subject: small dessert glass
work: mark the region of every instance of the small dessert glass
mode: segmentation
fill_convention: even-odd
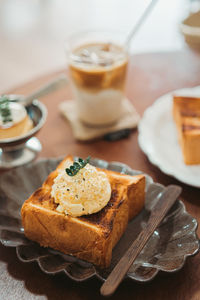
[[[126,80],[126,75],[128,60],[128,53],[124,46],[124,39],[125,35],[120,35],[119,33],[107,32],[86,32],[77,34],[71,37],[66,41],[65,46],[71,84],[75,100],[77,113],[80,120],[84,123],[91,126],[104,126],[113,124],[120,118],[122,111],[122,101],[124,97],[125,84]]]
[[[27,112],[34,125],[33,128],[24,134],[18,136],[2,139],[0,139],[0,169],[9,169],[23,165],[32,161],[35,159],[42,148],[42,146],[40,142],[35,136],[37,133],[43,126],[46,120],[47,115],[47,111],[45,106],[40,102],[38,100],[34,100],[33,102],[26,107]],[[11,101],[15,99],[23,99],[23,95],[10,95],[8,96]]]

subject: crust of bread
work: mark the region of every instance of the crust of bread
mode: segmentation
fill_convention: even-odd
[[[200,98],[174,96],[173,101],[173,114],[177,129],[179,142],[182,149],[183,156],[185,164],[191,165],[192,164],[200,164],[200,106]]]
[[[85,216],[77,217],[72,217],[55,211],[57,206],[51,196],[51,187],[60,169],[64,169],[67,160],[73,161],[72,156],[67,156],[47,178],[43,185],[26,200],[21,209],[22,221],[24,228],[26,237],[37,242],[42,246],[52,248],[95,264],[102,268],[108,267],[111,261],[113,248],[119,240],[126,228],[128,221],[140,212],[144,205],[145,191],[145,175],[130,176],[107,170],[103,170],[108,176],[112,189],[111,198],[107,205],[102,210],[97,213]]]

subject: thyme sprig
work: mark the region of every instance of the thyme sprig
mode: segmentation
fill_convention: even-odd
[[[0,97],[0,114],[2,118],[3,123],[5,123],[13,121],[12,118],[11,111],[9,105],[9,101],[10,103],[9,98],[4,95]]]
[[[89,164],[90,156],[89,156],[84,160],[81,158],[79,158],[77,162],[76,160],[70,167],[65,169],[65,170],[67,174],[67,175],[71,176],[75,176],[79,171],[80,169],[84,168],[87,164],[88,162]]]

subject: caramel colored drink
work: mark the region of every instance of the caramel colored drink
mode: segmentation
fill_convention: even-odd
[[[121,105],[124,94],[126,72],[128,60],[128,56],[125,50],[121,47],[112,43],[90,43],[73,49],[69,58],[69,68],[71,80],[77,106],[77,111],[80,119],[85,123],[91,125],[108,125],[116,122],[120,118],[121,112]]]

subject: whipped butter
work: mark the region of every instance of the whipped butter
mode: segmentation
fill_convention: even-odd
[[[110,199],[111,195],[111,188],[110,183],[105,173],[97,170],[94,166],[88,164],[83,168],[74,176],[69,176],[65,170],[60,170],[58,176],[54,179],[54,183],[52,187],[51,195],[58,204],[57,211],[75,217],[95,213],[99,211],[106,206]]]

